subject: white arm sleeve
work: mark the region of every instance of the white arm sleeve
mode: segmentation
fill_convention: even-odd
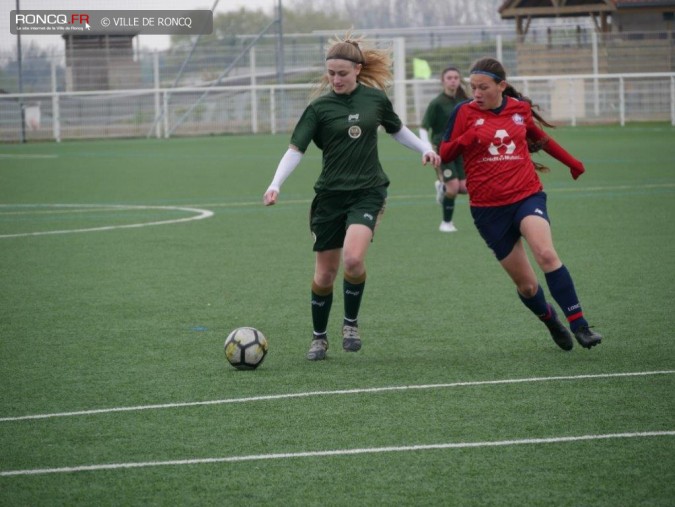
[[[295,149],[289,148],[282,158],[279,163],[272,182],[268,188],[268,191],[272,190],[279,192],[282,184],[298,165],[303,157],[303,153]]]
[[[425,154],[429,152],[433,152],[433,149],[428,140],[425,142],[419,138],[407,127],[403,126],[398,132],[391,135],[395,140],[401,144],[411,149],[419,152]]]
[[[425,143],[429,143],[430,145],[430,142],[427,129],[423,128],[420,128],[419,131],[419,138]]]

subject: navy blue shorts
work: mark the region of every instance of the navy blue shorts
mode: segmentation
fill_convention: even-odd
[[[510,205],[491,207],[471,207],[471,212],[474,222],[480,234],[499,261],[508,256],[521,236],[520,227],[520,222],[527,216],[533,215],[542,217],[550,223],[546,205],[547,195],[543,192],[538,192],[525,199]]]

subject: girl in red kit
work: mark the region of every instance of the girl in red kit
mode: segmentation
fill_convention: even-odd
[[[469,74],[473,100],[459,105],[452,113],[439,152],[444,163],[463,155],[471,212],[477,229],[515,284],[520,300],[544,322],[556,344],[565,351],[573,348],[572,334],[558,318],[554,309],[547,301],[525,250],[522,238],[526,241],[538,266],[542,269],[551,295],[561,308],[577,341],[582,347],[590,348],[600,343],[603,337],[590,329],[582,311],[570,274],[558,256],[554,248],[543,187],[536,170],[548,170],[532,161],[530,152],[541,149],[568,166],[573,178],[577,179],[584,171],[584,166],[547,135],[537,124],[552,127],[532,109],[531,102],[506,82],[506,73],[501,63],[493,58],[483,58],[474,63]]]

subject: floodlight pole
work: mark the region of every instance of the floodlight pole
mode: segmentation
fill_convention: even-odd
[[[278,80],[279,84],[284,84],[284,53],[283,30],[283,13],[282,0],[278,0],[278,5],[277,20],[278,26],[277,35],[278,33],[277,42],[278,46],[277,65]]]
[[[189,53],[183,61],[178,73],[171,88],[176,88],[181,77],[199,42],[202,34],[200,32],[193,42]],[[146,137],[150,137],[153,131],[156,130],[158,124],[164,117],[166,109],[162,108],[155,118],[151,127],[150,128]],[[212,16],[220,0],[215,0],[211,8]],[[155,70],[155,78],[158,79],[158,70]],[[165,99],[168,99],[168,92],[165,92]],[[159,88],[158,84],[155,88]]]
[[[17,29],[17,52],[18,74],[19,107],[20,108],[21,128],[20,143],[26,143],[25,122],[25,113],[22,94],[23,92],[22,65],[21,31]],[[20,10],[19,0],[16,0],[16,10],[18,14]]]
[[[278,0],[277,15],[277,78],[278,84],[283,85],[285,81],[284,54],[283,29],[283,13],[282,0]],[[282,125],[285,125],[287,115],[286,112],[286,102],[285,91],[282,87],[280,91],[280,101],[281,105],[280,112],[280,117]]]

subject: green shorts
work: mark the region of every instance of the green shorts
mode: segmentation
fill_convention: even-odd
[[[454,179],[464,180],[466,178],[463,165],[463,161],[461,157],[460,157],[448,163],[441,164],[441,174],[444,182]]]
[[[314,239],[313,251],[322,251],[342,248],[344,243],[347,228],[353,224],[360,224],[368,226],[373,232],[384,211],[387,194],[386,185],[372,188],[350,191],[324,191],[317,193],[311,204],[310,215],[310,230]]]

